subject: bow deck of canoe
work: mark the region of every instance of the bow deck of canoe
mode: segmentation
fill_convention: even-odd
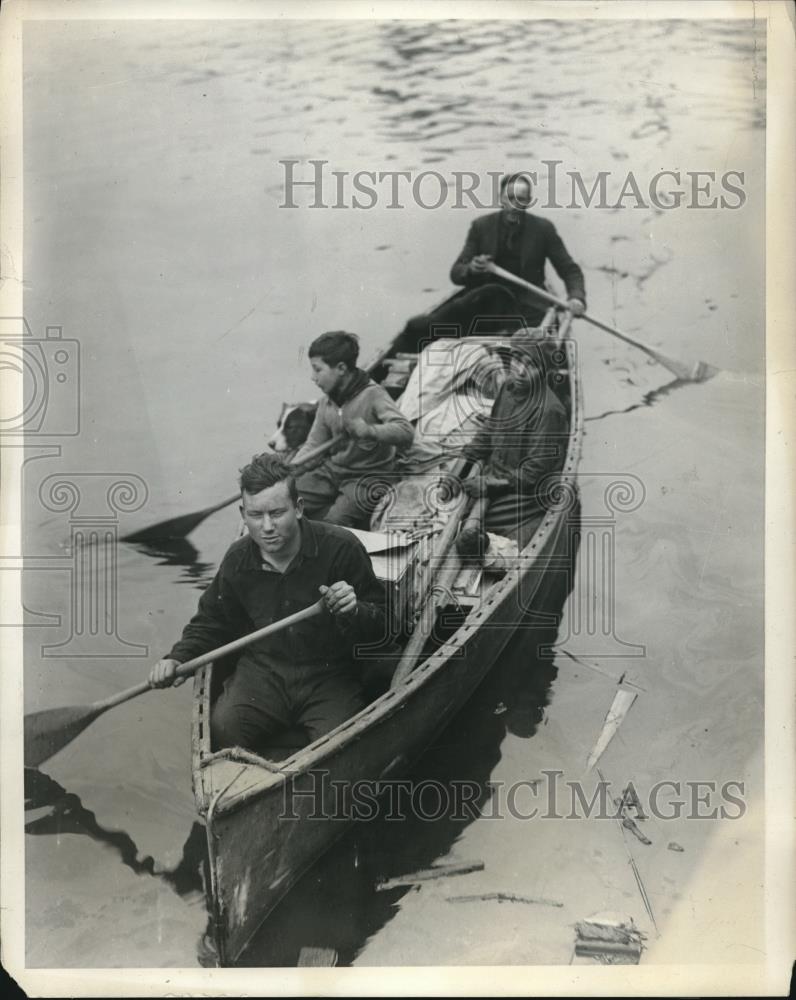
[[[547,606],[571,563],[574,531],[572,512],[577,495],[576,475],[582,436],[582,399],[572,344],[564,340],[557,354],[559,370],[549,382],[570,411],[570,428],[562,469],[549,493],[553,500],[526,548],[489,568],[453,565],[454,584],[441,602],[435,594],[432,568],[446,562],[441,553],[447,504],[441,503],[412,525],[393,510],[374,515],[374,531],[361,533],[377,573],[390,589],[406,636],[434,606],[448,622],[426,646],[413,669],[399,682],[376,696],[360,713],[310,745],[274,747],[257,755],[233,748],[219,751],[210,746],[209,710],[219,686],[223,665],[206,666],[195,677],[192,743],[193,782],[197,807],[206,824],[211,876],[210,897],[213,934],[220,964],[234,963],[264,919],[293,884],[348,827],[347,815],[340,815],[338,786],[405,776],[414,760],[450,721],[486,675],[519,625]],[[392,359],[388,353],[379,360],[382,384],[399,396],[414,362],[404,355]],[[409,495],[419,481],[434,485],[451,462],[445,462],[406,480]],[[508,338],[493,337],[492,350],[504,348]]]

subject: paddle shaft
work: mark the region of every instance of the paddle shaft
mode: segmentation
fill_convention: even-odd
[[[489,263],[487,268],[497,276],[509,281],[532,292],[550,304],[566,310],[570,309],[568,302],[525,280],[493,263]],[[585,312],[578,315],[579,317],[599,328],[614,335],[632,345],[649,353],[652,349],[642,342],[591,316]]]
[[[175,672],[175,677],[181,678],[190,676],[197,670],[211,662],[285,629],[293,625],[317,616],[322,613],[324,605],[322,597],[314,604],[302,610],[199,656],[180,665]],[[99,713],[116,706],[152,689],[148,681],[145,681],[94,704],[93,708]]]
[[[450,590],[461,569],[462,563],[455,550],[455,539],[467,511],[468,498],[466,493],[462,490],[457,502],[440,535],[438,546],[439,557],[445,564],[431,578],[423,589],[423,595],[420,600],[421,615],[399,661],[391,682],[392,687],[397,686],[411,673],[433,628],[433,613],[436,609],[437,603],[432,596],[434,590],[443,594]],[[427,601],[434,605],[431,609],[426,608]],[[477,501],[473,511],[479,505]]]
[[[303,469],[305,465],[310,464],[327,453],[342,440],[343,435],[337,435],[327,441],[310,450],[303,456],[299,462],[295,462],[288,463],[288,466],[294,474]],[[207,516],[231,504],[240,499],[240,494],[239,492],[211,508],[207,508]]]
[[[477,499],[470,511],[462,521],[460,527],[460,534],[469,531],[480,530],[483,524],[488,504],[488,499],[484,496]]]

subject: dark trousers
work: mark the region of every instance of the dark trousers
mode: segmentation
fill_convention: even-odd
[[[527,545],[544,518],[546,510],[523,508],[523,498],[514,494],[509,494],[493,501],[487,510],[484,525],[486,531],[516,540],[520,551]]]
[[[350,668],[343,667],[331,670],[305,666],[290,666],[283,675],[279,670],[241,661],[227,680],[211,711],[211,737],[214,748],[237,746],[254,751],[260,750],[281,733],[298,728],[304,731],[309,742],[330,731],[363,708],[365,703],[361,685]]]
[[[381,494],[373,492],[373,482],[378,483],[379,479],[366,475],[356,478],[344,478],[327,462],[317,468],[297,477],[297,488],[304,501],[304,508],[308,517],[351,528],[367,528],[370,516]]]
[[[425,342],[441,337],[461,337],[492,334],[506,330],[512,332],[525,326],[537,326],[544,316],[544,309],[537,309],[520,302],[510,289],[498,283],[491,283],[460,293],[430,313],[411,318],[392,346],[394,352],[418,353]]]

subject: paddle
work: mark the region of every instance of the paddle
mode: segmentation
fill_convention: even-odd
[[[667,368],[681,380],[698,382],[705,381],[717,374],[718,368],[700,360],[691,366],[670,357],[642,342],[584,313],[580,318],[643,351],[658,363]],[[569,309],[568,303],[491,262],[486,265],[489,271],[502,278],[532,292],[545,301],[564,309]]]
[[[456,550],[462,558],[471,559],[475,557],[483,557],[482,546],[486,537],[484,529],[484,522],[488,507],[488,500],[485,495],[477,498],[470,511],[460,524],[460,528],[456,541]]]
[[[121,541],[146,543],[162,539],[182,539],[192,532],[200,523],[212,514],[232,504],[240,499],[240,492],[212,506],[193,513],[178,516],[155,524],[123,537]],[[296,473],[332,450],[344,439],[345,435],[337,435],[305,454],[299,463],[293,462],[288,467]]]
[[[438,605],[447,597],[462,567],[462,562],[456,550],[455,542],[458,531],[468,511],[468,497],[463,488],[439,538],[436,551],[432,557],[439,566],[424,589],[420,601],[422,612],[413,632],[406,645],[392,678],[391,687],[395,687],[408,677],[415,666],[433,629]],[[471,508],[480,521],[480,500]],[[452,471],[453,477],[459,473]]]
[[[64,747],[81,733],[87,726],[103,713],[150,690],[149,681],[145,681],[105,699],[88,705],[48,709],[27,715],[24,720],[24,759],[26,767],[37,767]],[[290,626],[319,615],[323,610],[324,602],[322,597],[314,604],[285,618],[247,634],[220,647],[184,663],[177,668],[175,677],[188,677],[201,667],[219,658],[285,629]]]
[[[123,537],[123,542],[148,543],[156,540],[169,539],[179,540],[186,537],[203,521],[212,514],[230,505],[239,499],[239,493],[219,503],[196,512],[171,518]],[[331,449],[342,438],[338,436],[325,443],[307,454],[296,468],[302,468]],[[388,345],[381,349],[363,369],[371,375],[390,353],[394,340]],[[438,303],[430,308],[426,314],[430,315],[444,304],[461,294],[461,289],[452,295],[448,295]]]

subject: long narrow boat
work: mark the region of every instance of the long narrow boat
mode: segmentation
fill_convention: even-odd
[[[563,464],[548,495],[554,498],[527,546],[499,571],[480,573],[478,583],[454,589],[448,604],[457,606],[459,626],[425,648],[414,669],[343,724],[309,745],[254,754],[237,749],[216,750],[210,744],[209,710],[220,685],[220,665],[204,668],[195,677],[192,743],[193,784],[198,811],[205,821],[209,856],[211,921],[219,965],[233,964],[267,915],[297,880],[346,829],[352,816],[340,810],[339,789],[364,781],[379,782],[405,775],[413,762],[451,720],[488,672],[519,625],[547,606],[572,558],[572,509],[577,500],[576,476],[582,437],[582,400],[573,342],[563,338],[563,328],[556,333],[556,371],[548,381],[568,408],[571,426],[564,447]],[[400,606],[406,635],[420,619],[431,598],[429,570],[443,532],[432,530],[416,541],[404,531],[394,535],[384,531],[362,534],[368,549],[379,550],[378,539],[397,539],[392,550],[371,556],[378,574],[396,589],[411,576],[410,594]],[[390,359],[389,347],[378,359],[381,376],[401,370],[406,357]],[[506,346],[506,337],[485,338]]]

